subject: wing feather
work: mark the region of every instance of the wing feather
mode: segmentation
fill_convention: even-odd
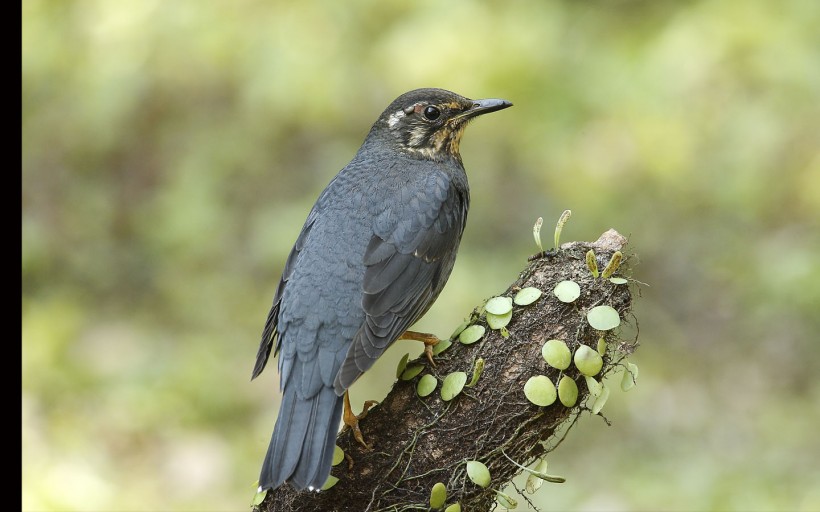
[[[264,369],[269,359],[271,351],[278,336],[277,330],[282,296],[288,280],[293,271],[300,252],[318,215],[318,209],[314,207],[311,211],[286,261],[263,331],[251,380],[255,379]],[[274,354],[278,353],[282,341],[278,338]]]
[[[439,294],[450,273],[465,224],[469,198],[466,186],[457,186],[445,173],[432,173],[418,186],[409,186],[403,193],[414,190],[418,192],[410,197],[403,197],[406,202],[382,213],[374,223],[374,232],[363,257],[366,268],[364,276],[362,305],[366,315],[364,323],[357,333],[335,380],[336,393],[341,394],[403,333],[427,311]]]

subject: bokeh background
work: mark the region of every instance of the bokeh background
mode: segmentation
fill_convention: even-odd
[[[247,510],[278,407],[278,383],[275,370],[249,382],[259,337],[284,260],[316,195],[353,154],[376,117],[395,96],[415,87],[440,86],[474,98],[503,97],[516,105],[470,126],[461,147],[473,190],[470,218],[451,283],[418,328],[446,336],[480,300],[503,291],[535,250],[530,228],[537,217],[545,217],[545,242],[551,241],[554,221],[565,208],[574,211],[562,240],[593,240],[611,226],[628,236],[635,256],[635,303],[641,346],[633,359],[642,369],[636,389],[612,394],[605,412],[612,425],[588,415],[550,458],[550,472],[568,477],[565,485],[546,485],[530,499],[543,510],[820,510],[820,349],[820,4],[814,0],[540,2],[256,1],[218,2],[139,0],[25,0],[22,7],[22,494],[23,510],[221,511]],[[354,403],[383,396],[392,384],[396,360],[421,346],[402,342],[353,389]]]

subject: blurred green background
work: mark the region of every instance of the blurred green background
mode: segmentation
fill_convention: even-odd
[[[24,510],[243,510],[248,508],[279,403],[276,371],[249,382],[258,340],[286,256],[316,195],[353,154],[379,113],[398,94],[417,87],[443,87],[473,98],[502,97],[516,105],[470,126],[461,148],[472,186],[472,209],[455,271],[444,293],[418,328],[446,336],[479,301],[504,290],[535,250],[530,230],[536,217],[545,217],[545,243],[561,210],[574,211],[562,240],[593,240],[611,226],[628,236],[639,261],[633,276],[648,285],[635,290],[641,347],[633,358],[642,370],[636,389],[612,394],[605,412],[612,425],[588,416],[550,458],[550,472],[568,477],[566,485],[545,485],[531,500],[543,510],[820,510],[820,379],[820,256],[820,5],[816,0],[447,2],[285,1],[27,0],[22,3],[22,495]],[[396,359],[421,352],[420,344],[400,343],[353,390],[354,402],[383,396],[392,384]]]

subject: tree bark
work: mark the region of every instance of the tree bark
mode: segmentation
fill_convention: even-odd
[[[587,321],[586,312],[598,305],[609,305],[618,312],[622,322],[627,319],[631,305],[629,286],[593,276],[584,258],[590,249],[594,250],[598,268],[603,269],[615,251],[622,251],[627,239],[610,229],[594,243],[576,242],[563,244],[560,250],[531,260],[502,296],[513,297],[522,287],[537,287],[543,295],[530,306],[513,306],[512,318],[505,331],[489,328],[481,305],[472,313],[469,322],[486,327],[485,336],[468,346],[453,338],[451,346],[435,357],[435,368],[422,357],[407,365],[425,365],[420,374],[408,380],[399,379],[383,402],[371,409],[360,424],[364,437],[374,448],[369,452],[356,442],[347,428],[338,435],[337,443],[348,459],[335,466],[331,474],[339,480],[332,488],[321,492],[297,491],[285,485],[269,493],[259,507],[259,511],[393,511],[430,510],[430,493],[437,481],[446,485],[447,497],[444,508],[458,502],[466,512],[490,510],[496,502],[497,492],[523,470],[511,461],[527,466],[554,449],[582,412],[589,411],[593,401],[584,378],[573,365],[562,371],[547,365],[541,353],[542,345],[549,339],[562,339],[573,353],[582,343],[596,350],[601,336],[608,342],[602,370],[596,377],[599,381],[637,347],[637,341],[619,339],[617,329],[604,332],[593,329]],[[570,408],[557,401],[544,408],[533,404],[524,396],[524,384],[534,375],[545,375],[556,385],[564,374],[576,382],[579,400]],[[479,358],[485,363],[477,382],[447,402],[441,399],[442,380],[453,372],[465,372],[469,383]],[[573,303],[560,302],[553,293],[556,283],[571,279],[580,285],[581,295]],[[491,482],[486,488],[475,484],[466,473],[466,461],[478,460],[490,470]],[[425,373],[435,376],[438,382],[435,391],[423,398],[417,394],[417,383]],[[616,275],[629,275],[629,258],[625,258]]]

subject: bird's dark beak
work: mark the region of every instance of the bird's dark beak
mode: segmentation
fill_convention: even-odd
[[[511,102],[501,99],[482,99],[480,100],[473,100],[472,106],[461,114],[455,117],[455,119],[467,119],[479,116],[488,113],[504,109],[513,106]]]

